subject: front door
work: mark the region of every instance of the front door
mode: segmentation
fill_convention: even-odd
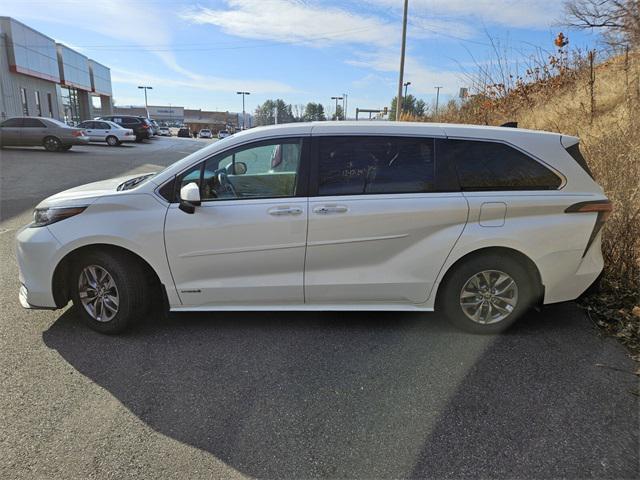
[[[202,203],[193,214],[184,213],[175,202],[169,208],[165,224],[165,236],[168,259],[175,284],[183,305],[193,307],[272,305],[294,305],[304,303],[303,278],[307,225],[306,175],[302,170],[306,140],[299,138],[289,138],[250,144],[215,156],[181,174],[176,180],[176,192],[184,185],[194,182],[200,186]]]
[[[419,304],[427,299],[440,269],[461,233],[467,220],[468,209],[466,200],[457,189],[446,165],[436,167],[433,138],[417,137],[351,136],[335,137],[327,136],[314,140],[318,153],[317,169],[312,178],[317,178],[317,190],[309,202],[309,222],[305,277],[305,295],[307,303],[320,304]]]

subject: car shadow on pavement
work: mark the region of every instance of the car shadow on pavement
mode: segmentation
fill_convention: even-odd
[[[208,452],[239,471],[254,477],[280,478],[347,477],[353,478],[499,476],[518,477],[607,475],[603,461],[621,477],[633,464],[633,456],[622,466],[633,440],[618,427],[621,417],[629,421],[633,401],[620,383],[620,373],[595,367],[597,361],[620,367],[626,357],[615,345],[613,359],[581,313],[572,305],[529,314],[505,335],[475,336],[453,330],[437,314],[361,312],[229,312],[205,314],[175,314],[166,319],[147,318],[124,336],[103,336],[81,325],[72,309],[66,311],[42,336],[46,345],[59,353],[72,367],[106,390],[153,429],[176,440]]]

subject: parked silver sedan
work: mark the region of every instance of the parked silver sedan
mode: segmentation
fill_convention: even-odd
[[[73,145],[85,145],[89,143],[89,138],[83,130],[79,128],[71,127],[55,119],[38,117],[14,117],[6,120],[0,124],[0,147],[11,146],[42,146],[49,151],[65,151],[71,149]]]
[[[92,142],[105,142],[111,146],[117,146],[124,142],[134,142],[136,139],[136,135],[132,129],[125,128],[114,122],[103,120],[92,120],[88,121],[84,121],[77,126],[84,130]]]

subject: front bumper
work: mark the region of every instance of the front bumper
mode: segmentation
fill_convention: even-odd
[[[53,273],[56,265],[56,253],[60,247],[59,243],[51,233],[47,227],[41,227],[35,228],[23,227],[16,236],[17,250],[17,257],[19,269],[19,280],[21,284],[19,295],[21,305],[26,308],[51,309],[57,308],[53,295],[52,284]]]

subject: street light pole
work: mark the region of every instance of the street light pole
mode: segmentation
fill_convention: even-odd
[[[250,95],[250,92],[242,91],[238,91],[237,94],[242,95],[242,114],[243,112],[242,121],[242,129],[243,131],[246,127],[246,123],[245,104],[245,97],[246,95]]]
[[[399,77],[397,98],[396,107],[396,121],[400,120],[402,108],[402,93],[403,79],[405,58],[406,40],[407,21],[408,5],[408,0],[405,0],[404,3],[403,22],[402,37],[402,42],[400,64]]]
[[[150,86],[138,86],[139,89],[143,89],[144,90],[145,102],[145,108],[147,116],[148,119],[149,117],[148,107],[147,94],[147,90],[151,90],[153,88]]]
[[[335,113],[336,121],[338,121],[339,120],[338,115],[338,109],[337,111],[338,106],[338,102],[339,100],[343,100],[343,97],[341,96],[332,96],[331,99],[336,101]]]
[[[438,112],[439,96],[439,92],[442,87],[440,86],[435,86],[437,87],[433,87],[437,90],[436,102],[435,109],[435,116],[437,120]]]

